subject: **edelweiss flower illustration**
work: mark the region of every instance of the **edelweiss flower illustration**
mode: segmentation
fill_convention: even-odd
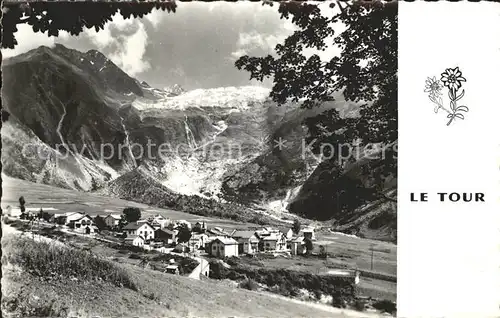
[[[466,81],[466,80],[463,76],[462,78],[462,73],[457,66],[454,69],[450,68],[446,69],[441,75],[441,80],[445,86],[449,88],[451,90],[457,91],[462,85],[461,83]]]
[[[435,76],[432,78],[428,77],[425,83],[425,88],[424,92],[426,92],[432,95],[436,96],[441,95],[441,90],[443,86],[440,83],[436,78]]]
[[[444,106],[441,90],[443,86],[436,79],[436,77],[428,77],[426,81],[425,90],[424,90],[428,95],[429,100],[435,104],[434,112],[438,113],[441,109],[447,113],[448,120],[447,125],[449,125],[457,118],[462,120],[465,118],[464,113],[468,112],[469,108],[464,105],[457,105],[458,101],[464,97],[465,91],[464,89],[460,90],[462,83],[466,81],[458,67],[453,68],[447,68],[441,75],[441,82],[448,88],[449,108]]]

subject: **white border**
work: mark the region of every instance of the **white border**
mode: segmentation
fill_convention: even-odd
[[[463,1],[459,3],[399,2],[399,83],[398,110],[399,114],[398,185],[398,317],[465,317],[469,318],[500,317],[500,260],[500,221],[499,216],[500,186],[500,93],[500,3],[472,3]],[[463,121],[457,120],[448,127],[445,113],[434,114],[434,106],[423,91],[426,77],[438,76],[445,68],[459,66],[467,80],[464,84],[465,94],[462,102],[471,109]],[[437,200],[435,192],[485,192],[487,203],[442,203]],[[429,203],[411,203],[409,192],[429,192]]]

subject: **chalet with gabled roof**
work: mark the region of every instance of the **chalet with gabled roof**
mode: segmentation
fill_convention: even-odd
[[[123,231],[127,234],[127,236],[133,235],[137,236],[141,236],[147,241],[154,239],[154,234],[155,230],[148,222],[144,223],[132,222],[123,227]]]

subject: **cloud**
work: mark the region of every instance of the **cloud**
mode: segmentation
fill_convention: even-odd
[[[240,33],[236,45],[236,50],[231,53],[231,55],[235,60],[241,56],[248,54],[253,51],[257,49],[267,52],[272,51],[274,47],[278,42],[276,36],[272,35],[266,35],[260,34],[255,31],[247,33],[247,32]]]
[[[18,30],[15,34],[18,44],[14,49],[1,49],[4,58],[14,56],[36,48],[43,45],[53,47],[55,43],[70,43],[70,47],[78,47],[82,49],[86,46],[85,42],[96,48],[107,56],[116,64],[131,76],[144,72],[152,67],[145,56],[147,47],[149,43],[147,30],[142,19],[124,19],[120,14],[116,14],[111,22],[108,23],[97,33],[94,28],[90,29],[86,29],[78,36],[71,36],[68,32],[60,31],[58,37],[48,37],[47,33],[34,32],[31,26],[24,24],[18,25]],[[156,12],[147,16],[150,23],[156,28],[162,20],[162,14]]]
[[[280,43],[283,43],[286,38],[299,28],[296,25],[292,23],[290,19],[283,20],[282,18],[280,26],[273,30],[273,33],[259,33],[255,31],[240,33],[236,44],[236,48],[231,54],[231,59],[234,60],[244,55],[253,55],[258,56],[264,54],[272,54],[276,45]],[[315,54],[319,56],[321,60],[328,61],[335,56],[339,55],[341,51],[337,46],[333,44],[334,37],[329,37],[325,39],[325,43],[332,43],[323,51],[310,48],[305,48],[302,52],[306,59]],[[329,7],[329,3],[311,2],[312,3],[317,3],[322,15],[328,17],[333,17],[337,9],[333,9]],[[345,27],[342,23],[337,23],[332,25],[337,34],[343,31]]]
[[[151,67],[145,56],[146,50],[148,43],[148,35],[143,22],[138,19],[124,19],[121,15],[117,14],[113,17],[113,21],[105,25],[104,29],[97,32],[93,29],[86,30],[84,34],[90,41],[93,44],[117,65],[132,77],[147,70]]]
[[[134,76],[147,70],[151,67],[150,63],[145,59],[145,55],[147,44],[148,35],[147,34],[144,26],[142,23],[138,23],[137,31],[130,36],[120,36],[119,39],[121,40],[117,50],[116,50],[108,56],[112,61],[123,69],[127,73],[131,76]]]
[[[55,37],[49,37],[46,33],[34,32],[31,26],[26,24],[20,24],[17,26],[18,30],[15,34],[16,39],[18,43],[14,49],[2,49],[1,51],[4,58],[15,56],[29,51],[43,45],[49,47],[53,47],[57,38]],[[59,37],[66,38],[70,36],[69,32],[61,31],[59,33]]]

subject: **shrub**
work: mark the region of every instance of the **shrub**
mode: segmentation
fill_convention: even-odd
[[[185,257],[173,254],[159,254],[154,256],[151,260],[151,261],[168,263],[170,259],[174,259],[175,262],[179,264],[179,270],[181,275],[185,273],[188,274],[192,272],[199,264],[199,262],[191,258],[187,257]]]
[[[291,286],[291,284],[287,282],[283,282],[285,283],[281,283],[278,288],[278,293],[284,296],[290,296],[291,294],[291,290],[293,290],[293,286]]]
[[[287,296],[297,294],[298,289],[305,289],[314,293],[319,300],[321,294],[330,295],[335,299],[335,306],[346,306],[347,303],[352,303],[356,295],[356,288],[349,279],[342,277],[337,277],[326,275],[317,275],[290,270],[282,269],[253,268],[244,266],[234,266],[230,268],[225,268],[220,262],[214,261],[210,263],[210,277],[216,279],[224,279],[239,280],[247,278],[253,279],[256,282],[270,286],[272,291],[276,293],[283,294]]]
[[[74,277],[83,280],[101,280],[112,283],[117,286],[122,286],[133,290],[137,290],[136,286],[124,269],[109,261],[89,252],[41,241],[35,241],[29,238],[17,237],[6,240],[3,246],[5,261],[12,264],[17,265],[33,275],[46,278],[56,276],[60,276],[70,278]]]
[[[385,312],[391,314],[395,314],[396,312],[396,304],[393,302],[389,300],[381,300],[373,303],[373,307],[378,310],[382,312]]]
[[[315,296],[316,299],[319,300],[321,299],[322,294],[320,290],[314,290],[313,292]]]
[[[131,259],[141,259],[141,256],[139,254],[133,253],[128,257]]]
[[[248,278],[240,283],[239,286],[240,288],[244,288],[250,290],[257,290],[259,289],[259,285],[252,279]]]
[[[231,257],[226,260],[226,263],[231,266],[236,266],[240,263],[239,262],[237,257]]]
[[[364,311],[366,308],[366,301],[359,299],[355,301],[353,305],[353,308],[358,311]]]
[[[228,272],[228,271],[220,262],[216,261],[210,261],[210,264],[209,277],[215,279],[225,279]]]
[[[149,299],[154,301],[158,301],[159,299],[154,292],[147,292],[143,293],[143,296]]]
[[[333,307],[340,308],[345,308],[347,304],[346,305],[346,301],[343,298],[339,297],[332,297],[332,303],[331,303]]]

